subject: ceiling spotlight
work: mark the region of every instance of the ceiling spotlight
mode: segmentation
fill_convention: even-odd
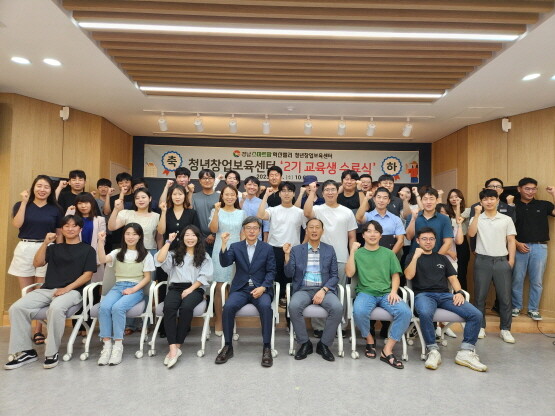
[[[268,116],[266,113],[265,118],[265,119],[262,124],[262,130],[263,134],[270,134],[270,121],[268,120]]]
[[[49,65],[52,66],[60,66],[62,65],[61,62],[55,59],[50,58],[46,58],[42,60],[44,63]]]
[[[525,81],[533,80],[538,78],[542,75],[539,73],[531,73],[533,74],[529,74],[523,77],[522,80]]]
[[[370,123],[368,123],[366,135],[370,137],[371,137],[374,135],[376,127],[376,125],[373,121],[373,116]]]
[[[200,133],[204,131],[203,121],[201,117],[200,119],[200,115],[198,112],[197,115],[195,119],[194,120],[194,124],[193,122],[196,131]]]
[[[15,56],[11,58],[11,61],[15,63],[27,65],[31,63],[29,59]]]
[[[235,134],[233,133],[237,133],[238,129],[237,121],[234,116],[234,114],[233,113],[229,122],[229,132]]]
[[[411,134],[413,126],[414,125],[410,124],[410,118],[407,118],[407,122],[404,127],[402,132],[402,136],[405,137],[409,137]]]
[[[342,115],[341,120],[338,125],[337,134],[340,136],[344,136],[346,131],[346,124],[344,120],[344,118]]]
[[[164,132],[168,130],[168,126],[167,122],[165,118],[164,112],[162,112],[161,115],[162,116],[158,119],[159,129]]]
[[[312,131],[312,127],[313,127],[309,116],[308,115],[304,123],[304,134],[306,135],[310,135]]]

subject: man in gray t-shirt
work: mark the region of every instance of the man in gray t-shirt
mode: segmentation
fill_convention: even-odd
[[[209,219],[211,211],[214,207],[214,204],[218,202],[220,194],[214,191],[213,187],[215,179],[215,172],[209,169],[204,169],[199,172],[199,181],[202,188],[201,192],[194,193],[192,198],[193,206],[197,213],[201,227],[201,231],[205,237],[206,252],[207,251],[211,257],[212,253],[214,241],[214,234],[210,232],[209,225]]]

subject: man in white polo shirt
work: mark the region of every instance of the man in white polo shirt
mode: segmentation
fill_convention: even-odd
[[[258,218],[265,220],[269,220],[270,224],[268,239],[268,243],[273,247],[276,264],[276,281],[280,283],[280,306],[285,307],[286,305],[285,295],[286,283],[290,282],[285,275],[284,271],[285,257],[282,247],[288,242],[293,247],[300,244],[300,233],[301,227],[305,227],[306,223],[306,219],[303,214],[303,210],[293,205],[293,201],[296,188],[294,184],[290,182],[281,182],[278,187],[279,196],[281,200],[281,204],[273,207],[267,207],[268,198],[274,193],[273,187],[268,187],[259,206],[257,214]]]
[[[484,189],[479,194],[480,204],[474,208],[475,214],[470,223],[468,231],[468,237],[477,237],[474,276],[475,306],[482,312],[483,318],[479,338],[483,338],[485,334],[485,302],[490,285],[493,280],[499,302],[500,322],[500,336],[506,343],[516,343],[510,332],[512,320],[511,309],[512,269],[514,265],[516,246],[515,240],[516,230],[513,221],[509,216],[497,212],[497,206],[499,202],[499,197],[496,191],[491,189]]]
[[[345,285],[346,281],[345,266],[349,256],[348,248],[356,239],[357,224],[354,213],[348,208],[337,203],[339,185],[333,180],[326,180],[322,186],[322,193],[326,204],[315,206],[313,204],[314,198],[308,197],[304,207],[304,214],[308,219],[313,218],[317,218],[321,220],[324,225],[324,234],[320,240],[333,246],[337,257],[339,284]],[[315,336],[321,336],[325,323],[325,319],[317,318],[312,318],[312,325],[315,331]],[[344,302],[345,310],[348,303]],[[314,191],[309,189],[309,193]]]

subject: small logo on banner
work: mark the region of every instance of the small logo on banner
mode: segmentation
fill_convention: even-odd
[[[183,160],[182,156],[178,152],[174,151],[168,151],[163,154],[161,160],[162,166],[164,169],[163,174],[167,175],[171,172],[175,171],[178,168],[182,166]]]
[[[237,158],[238,156],[239,158],[241,154],[239,150],[234,150],[233,152],[233,156]]]

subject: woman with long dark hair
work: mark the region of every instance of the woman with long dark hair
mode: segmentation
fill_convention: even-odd
[[[165,244],[156,256],[156,265],[162,268],[168,275],[168,289],[164,303],[164,325],[169,347],[169,352],[164,359],[164,363],[169,369],[174,365],[181,354],[181,348],[191,324],[194,308],[203,300],[205,293],[204,289],[212,281],[213,265],[210,257],[206,252],[202,236],[199,228],[193,225],[187,225],[179,234],[171,233]],[[170,248],[175,239],[176,243]]]
[[[471,213],[470,208],[466,207],[465,199],[461,190],[455,188],[450,190],[447,195],[446,211],[452,222],[453,227],[459,222],[463,235],[463,239],[462,243],[456,245],[458,272],[458,279],[463,289],[467,291],[467,275],[468,265],[470,258],[470,249],[467,234],[469,222],[469,218]],[[456,221],[460,218],[463,218],[463,220]]]
[[[161,214],[157,229],[159,234],[163,235],[165,241],[168,239],[169,234],[174,233],[178,233],[189,225],[194,225],[200,229],[200,224],[196,210],[191,207],[189,193],[187,189],[180,185],[175,184],[169,188],[166,201],[159,204],[161,210]]]
[[[102,300],[100,304],[99,317],[100,336],[104,343],[98,365],[117,365],[122,361],[123,347],[122,343],[124,334],[127,311],[143,300],[145,295],[143,289],[151,282],[151,273],[155,270],[154,261],[151,255],[144,246],[144,235],[142,227],[136,223],[129,223],[123,229],[123,236],[120,250],[116,249],[107,255],[104,250],[104,244],[106,233],[99,233],[98,240],[98,255],[100,263],[115,268],[115,284]],[[112,338],[115,342],[112,347]]]
[[[61,222],[63,215],[61,208],[56,200],[53,181],[47,175],[39,175],[33,180],[30,190],[25,190],[20,193],[21,201],[16,203],[13,208],[13,226],[19,229],[18,237],[20,241],[15,249],[8,273],[18,278],[21,289],[35,283],[43,283],[46,273],[47,265],[35,268],[33,264],[34,257],[48,233],[57,233],[56,241],[61,243]],[[33,340],[36,345],[44,344],[46,338],[42,333],[42,325],[37,321]]]

